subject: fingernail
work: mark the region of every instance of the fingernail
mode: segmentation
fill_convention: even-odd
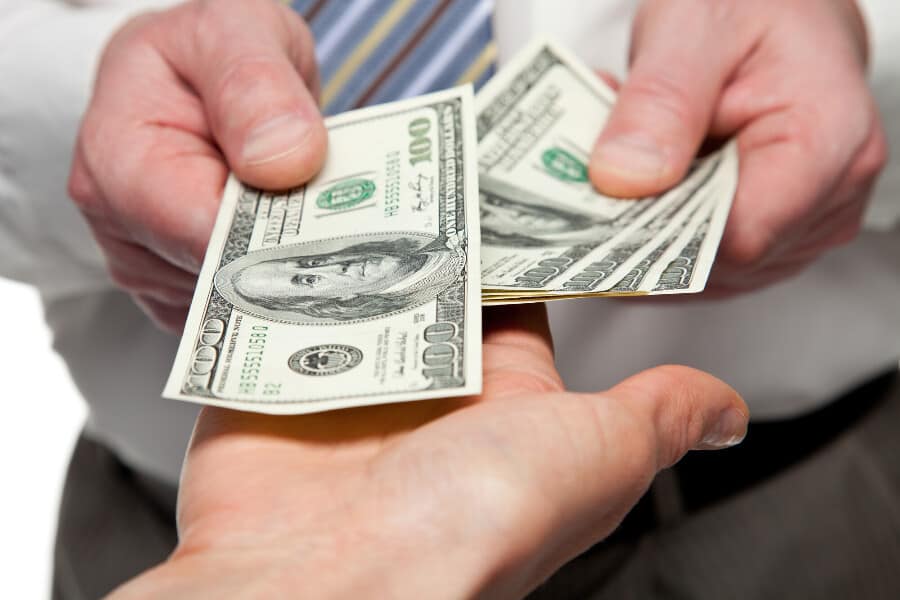
[[[697,449],[704,450],[714,450],[728,448],[735,446],[742,442],[746,435],[747,418],[745,414],[735,409],[729,408],[721,414],[717,423],[706,435],[697,447]]]
[[[309,122],[296,113],[291,113],[276,117],[265,122],[250,133],[245,141],[243,149],[243,158],[245,163],[249,165],[257,165],[279,159],[299,149],[305,142],[311,130]]]
[[[667,155],[651,137],[641,134],[629,134],[607,140],[598,145],[593,156],[594,166],[606,171],[612,171],[630,178],[643,179],[656,178],[663,173],[667,165]]]

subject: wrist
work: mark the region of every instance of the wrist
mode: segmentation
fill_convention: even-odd
[[[419,527],[418,536],[410,531],[385,527],[374,533],[344,522],[336,525],[317,527],[322,533],[292,531],[290,537],[303,542],[280,543],[276,539],[249,547],[207,548],[184,544],[164,563],[120,587],[110,596],[110,600],[132,600],[163,597],[314,597],[324,600],[363,597],[378,597],[401,599],[510,598],[522,596],[531,587],[525,582],[513,581],[511,577],[520,577],[503,546],[495,541],[446,539],[440,529],[431,526]]]
[[[343,515],[330,526],[323,522],[318,525],[319,535],[303,535],[306,540],[317,540],[304,546],[305,558],[280,571],[289,577],[281,582],[281,589],[288,591],[301,589],[318,598],[381,597],[401,599],[520,598],[543,580],[548,561],[540,549],[546,549],[545,539],[537,532],[540,518],[516,521],[530,526],[510,528],[488,516],[494,512],[488,507],[480,526],[471,527],[479,518],[460,518],[458,507],[447,506],[437,510],[411,511],[397,517],[382,513],[372,514],[372,507],[366,506],[357,520]]]
[[[315,556],[303,561],[302,569],[291,572],[291,579],[286,588],[296,589],[305,582],[316,581],[315,598],[380,597],[412,600],[421,598],[446,599],[483,597],[502,598],[508,594],[485,594],[493,589],[504,570],[502,566],[510,555],[503,540],[469,539],[450,530],[432,519],[422,520],[404,519],[399,524],[389,519],[366,520],[361,527],[345,521],[334,527],[323,529],[332,532],[331,537],[320,536]]]

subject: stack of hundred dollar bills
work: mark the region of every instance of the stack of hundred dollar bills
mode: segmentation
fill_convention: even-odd
[[[329,153],[322,171],[305,186],[279,193],[262,192],[229,179],[165,395],[169,398],[266,413],[295,414],[366,405],[475,394],[481,391],[481,305],[547,301],[573,297],[686,293],[704,289],[736,188],[738,165],[734,143],[697,161],[682,183],[657,198],[619,199],[599,195],[588,180],[587,163],[591,146],[604,125],[616,96],[596,75],[555,44],[541,39],[522,51],[473,98],[470,86],[351,112],[328,119]]]

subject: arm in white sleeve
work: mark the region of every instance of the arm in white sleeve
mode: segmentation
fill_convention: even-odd
[[[891,228],[900,228],[900,0],[857,0],[867,26],[870,43],[871,82],[882,116],[891,149],[891,158],[881,178],[866,220],[866,225],[871,228],[883,230]]]
[[[56,0],[0,0],[0,123],[0,275],[36,285],[43,294],[51,297],[88,291],[107,285],[104,263],[81,216],[66,196],[66,182],[79,121],[86,107],[99,58],[108,39],[128,18],[144,10],[173,4],[172,0],[138,0],[98,3],[82,6]]]

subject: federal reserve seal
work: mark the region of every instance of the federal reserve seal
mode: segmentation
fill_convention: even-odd
[[[327,344],[306,348],[295,353],[289,358],[288,365],[294,371],[303,375],[318,376],[336,375],[347,371],[355,367],[362,361],[363,355],[362,351],[355,347],[341,344]]]

